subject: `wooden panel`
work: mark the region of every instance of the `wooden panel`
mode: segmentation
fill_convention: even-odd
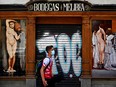
[[[90,24],[90,20],[88,16],[84,16],[86,17],[83,17],[82,24],[82,59],[83,57],[82,62],[83,60],[82,65],[82,71],[83,69],[82,76],[85,77],[87,76],[85,75],[91,75],[91,65],[92,63],[91,59],[92,61],[91,54],[91,33]]]
[[[2,31],[1,20],[0,21],[0,34],[1,36],[2,35]],[[2,38],[0,35],[0,41],[2,40]],[[0,43],[0,47],[1,47],[1,43]]]
[[[85,64],[84,62],[83,65],[84,70],[83,71],[90,71],[89,68],[90,70],[90,66],[89,63]]]
[[[80,18],[78,17],[40,17],[42,18],[37,18],[36,23],[37,24],[81,24],[82,22],[81,16]]]
[[[115,32],[116,34],[116,19],[114,20],[112,20],[112,32],[114,33]]]
[[[84,15],[88,16],[87,15],[91,16],[96,17],[115,17],[116,16],[116,12],[112,11],[108,12],[106,11],[100,12],[102,11],[98,12],[29,12],[19,11],[21,12],[13,11],[7,12],[1,11],[0,13],[0,17],[9,17],[7,18],[12,17],[18,17],[16,16],[23,17],[21,16],[26,17],[30,16],[33,17],[77,17],[86,16]]]
[[[26,75],[28,79],[28,77],[33,78],[35,75],[35,18],[31,17],[28,18],[27,27],[27,41],[26,48],[27,46],[26,55]]]

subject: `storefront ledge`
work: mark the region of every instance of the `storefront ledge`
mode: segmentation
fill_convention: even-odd
[[[91,79],[92,78],[91,75],[81,75],[81,77],[79,78],[84,79]]]
[[[36,79],[36,76],[32,75],[28,75],[27,74],[26,79]]]
[[[95,80],[93,79],[98,79],[107,80],[105,79],[110,80],[116,80],[116,77],[93,77],[90,75],[84,75],[80,76],[80,79],[90,79]]]
[[[21,80],[32,79],[36,79],[36,77],[32,75],[33,76],[28,75],[30,76],[0,76],[0,80],[10,80],[8,79],[13,80]]]
[[[116,79],[116,71],[111,70],[113,71],[109,70],[99,70],[93,69],[92,72],[92,78],[99,79],[111,79],[109,78],[114,79]]]
[[[110,79],[112,78],[107,79],[109,78],[105,79],[101,78],[102,79],[98,78],[100,79],[92,79],[91,82],[91,87],[116,87],[116,79]]]
[[[96,79],[100,80],[98,79],[107,80],[116,80],[116,77],[94,77],[90,78],[93,80],[95,79],[98,80]]]
[[[10,80],[8,79],[13,80],[25,80],[26,78],[26,76],[0,76],[0,80]]]

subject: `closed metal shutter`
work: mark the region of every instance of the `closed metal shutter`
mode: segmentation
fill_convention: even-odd
[[[36,25],[36,59],[39,60],[41,58],[46,56],[45,50],[46,46],[51,45],[53,45],[55,49],[55,53],[53,57],[53,74],[57,76],[58,75],[59,80],[56,84],[56,87],[65,87],[63,86],[70,87],[80,87],[80,84],[79,77],[81,74],[82,69],[81,71],[82,52],[82,26],[77,24],[78,25],[74,24],[38,24],[40,25]],[[64,78],[59,78],[62,77],[63,74]]]

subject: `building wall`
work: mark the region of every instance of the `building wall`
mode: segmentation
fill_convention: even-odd
[[[0,87],[26,87],[26,81],[22,80],[24,81],[18,80],[20,81],[11,80],[13,81],[7,80],[4,80],[0,81]]]
[[[5,80],[0,80],[0,87],[36,87],[36,85],[35,81],[36,83],[35,79],[19,79],[21,80],[17,79],[11,79],[13,80],[9,79],[11,80],[6,79],[8,80],[3,79]]]
[[[116,80],[114,79],[110,80],[112,79],[93,79],[92,82],[91,86],[92,85],[91,87],[116,87]]]

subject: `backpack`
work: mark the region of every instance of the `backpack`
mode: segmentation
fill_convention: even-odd
[[[43,62],[43,61],[45,58],[42,59],[37,61],[36,66],[36,76],[40,77],[41,75],[40,74],[40,70],[42,66]],[[50,60],[49,58],[49,62],[48,65],[44,68],[46,69],[50,64]]]

